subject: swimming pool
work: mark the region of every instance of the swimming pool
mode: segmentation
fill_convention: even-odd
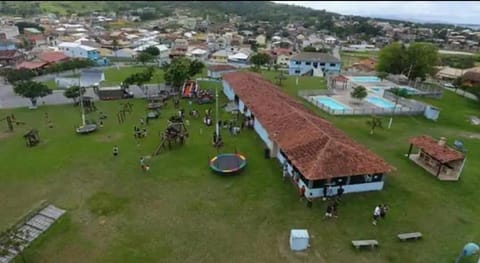
[[[334,99],[328,97],[322,96],[314,96],[316,97],[311,97],[319,103],[324,105],[334,110],[343,110],[348,109],[350,108],[342,104]]]
[[[356,76],[354,77],[347,77],[352,81],[358,83],[378,82],[382,82],[381,81],[378,77],[374,76]]]
[[[386,109],[394,108],[395,106],[395,104],[390,101],[379,97],[370,96],[366,98],[366,101],[372,104],[373,104],[378,107],[383,108],[388,108]]]

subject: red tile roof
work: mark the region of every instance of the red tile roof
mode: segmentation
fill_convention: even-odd
[[[70,59],[62,52],[46,52],[38,55],[38,57],[39,59],[48,63],[54,63]]]
[[[0,51],[0,59],[10,59],[15,57],[21,55],[20,53],[15,50],[2,50],[4,51]]]
[[[447,163],[452,161],[464,159],[464,155],[452,148],[446,145],[442,146],[438,144],[438,141],[428,136],[424,135],[424,136],[413,137],[409,140],[411,144],[421,149],[426,153],[436,159],[442,163]]]
[[[208,70],[215,72],[223,71],[236,70],[237,68],[233,66],[229,65],[213,65],[208,67]]]
[[[309,111],[299,102],[280,91],[278,87],[265,80],[258,74],[247,72],[224,73],[223,78],[251,111],[268,133],[271,140],[277,143],[279,147],[295,167],[308,179],[314,180],[355,175],[359,175],[390,172],[392,168],[386,162],[364,147],[354,141],[327,121]]]
[[[46,65],[47,64],[46,62],[26,61],[21,63],[16,66],[17,69],[25,68],[26,69],[37,69],[42,67]]]

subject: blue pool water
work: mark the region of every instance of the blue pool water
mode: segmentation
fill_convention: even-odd
[[[381,82],[381,81],[378,77],[374,76],[357,76],[353,77],[349,77],[350,80],[357,83],[361,83],[376,82]]]
[[[366,100],[367,101],[372,104],[373,104],[378,107],[390,109],[395,107],[395,104],[385,99],[379,97],[375,97],[371,96],[372,97],[367,97]]]
[[[320,96],[316,96],[318,97],[314,97],[317,102],[326,106],[334,110],[341,110],[348,109],[348,107],[340,103],[334,99],[328,97]]]

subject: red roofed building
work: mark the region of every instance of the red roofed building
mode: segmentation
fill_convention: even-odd
[[[464,154],[448,146],[444,137],[440,138],[438,141],[428,136],[419,136],[417,137],[410,138],[410,146],[408,154],[407,153],[408,158],[435,176],[440,180],[449,181],[457,181],[459,178],[464,166],[466,160]],[[413,155],[412,152],[414,145],[419,151]]]
[[[25,68],[23,69],[37,70],[43,68],[47,65],[47,63],[42,61],[26,61],[21,63],[16,66],[16,69],[20,69]]]
[[[66,61],[69,60],[69,57],[63,54],[65,53],[62,52],[46,52],[39,54],[38,57],[41,60],[49,64],[53,64]]]
[[[324,196],[324,188],[327,195],[336,194],[336,189],[342,186],[345,193],[370,191],[383,189],[385,174],[393,169],[386,162],[363,146],[355,142],[329,122],[309,111],[299,102],[284,93],[276,86],[265,80],[258,74],[247,72],[224,73],[223,78],[224,92],[230,100],[234,100],[241,112],[254,119],[254,129],[267,146],[270,157],[277,158],[283,165],[288,175],[292,177],[299,188],[306,186],[305,196],[313,198]]]
[[[25,58],[25,56],[23,54],[16,50],[0,50],[0,64],[5,65],[12,65],[20,62],[24,60]]]

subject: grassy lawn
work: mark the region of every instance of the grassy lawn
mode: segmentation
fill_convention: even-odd
[[[326,81],[322,78],[315,77],[309,76],[303,76],[299,77],[298,88],[296,84],[296,76],[290,76],[285,74],[286,79],[282,81],[282,87],[288,87],[284,89],[288,94],[295,97],[297,94],[298,90],[313,90],[326,89]],[[275,83],[275,77],[279,74],[273,71],[262,70],[261,74],[267,79],[274,83]]]
[[[148,67],[140,66],[133,66],[131,67],[122,67],[118,69],[116,68],[108,68],[104,70],[105,79],[106,80],[102,82],[102,86],[112,86],[119,85],[123,81],[129,76],[135,73],[138,73],[146,70]],[[164,82],[163,72],[160,68],[155,68],[154,74],[151,80],[148,84]]]
[[[14,133],[0,133],[0,157],[3,171],[0,176],[0,230],[4,229],[39,201],[45,199],[68,211],[67,215],[36,241],[26,252],[27,262],[159,262],[212,262],[379,262],[452,262],[465,243],[479,240],[480,228],[476,221],[480,214],[477,202],[478,168],[480,164],[480,140],[467,138],[471,134],[480,134],[480,127],[471,126],[466,119],[469,114],[480,115],[480,106],[448,91],[442,100],[425,100],[442,109],[438,122],[428,121],[422,117],[395,117],[391,129],[379,129],[374,136],[370,136],[365,117],[332,117],[304,101],[305,105],[333,123],[352,137],[384,158],[398,170],[387,177],[384,191],[346,195],[339,207],[339,219],[322,222],[326,202],[316,201],[310,210],[300,201],[293,186],[281,181],[281,168],[276,161],[263,159],[263,143],[253,131],[243,131],[236,138],[223,131],[226,146],[220,152],[238,150],[248,157],[248,166],[240,176],[223,177],[210,173],[206,162],[216,153],[210,144],[213,127],[205,127],[200,120],[191,120],[188,127],[190,134],[186,144],[149,159],[150,171],[146,175],[139,169],[139,156],[152,154],[158,142],[158,132],[164,130],[169,116],[175,113],[170,100],[160,119],[151,121],[148,127],[149,136],[137,145],[132,135],[132,129],[145,114],[145,100],[131,100],[135,109],[123,125],[117,124],[115,115],[119,108],[119,101],[98,102],[97,107],[108,115],[104,128],[89,136],[76,136],[72,128],[80,122],[79,109],[72,106],[41,106],[38,110],[18,109],[0,112],[0,116],[12,112],[28,125],[16,129]],[[405,159],[409,137],[422,134],[447,137],[450,143],[455,139],[461,139],[468,150],[468,159],[461,181],[453,183],[440,182]],[[311,247],[306,253],[294,254],[288,250],[288,235],[291,228],[307,228],[311,236]],[[377,239],[381,244],[376,252],[357,252],[349,242],[356,239]],[[22,135],[28,126],[38,128],[43,142],[34,148],[25,148]],[[375,227],[370,223],[374,205],[387,202],[391,208],[386,220]],[[424,234],[424,240],[408,243],[397,242],[396,233],[419,231]],[[318,89],[320,79],[303,77],[298,81],[302,89]],[[291,95],[296,95],[295,78],[289,77],[281,88]],[[56,127],[48,129],[44,119],[46,111]],[[120,154],[116,159],[110,154],[115,143],[120,147]],[[200,86],[214,88],[216,84],[202,82]],[[272,79],[274,72],[262,72],[267,78]],[[99,113],[91,113],[86,119],[96,119]],[[212,105],[194,106],[201,111]],[[181,100],[181,106],[188,109],[187,101]],[[229,119],[228,114],[222,111],[222,119]]]

